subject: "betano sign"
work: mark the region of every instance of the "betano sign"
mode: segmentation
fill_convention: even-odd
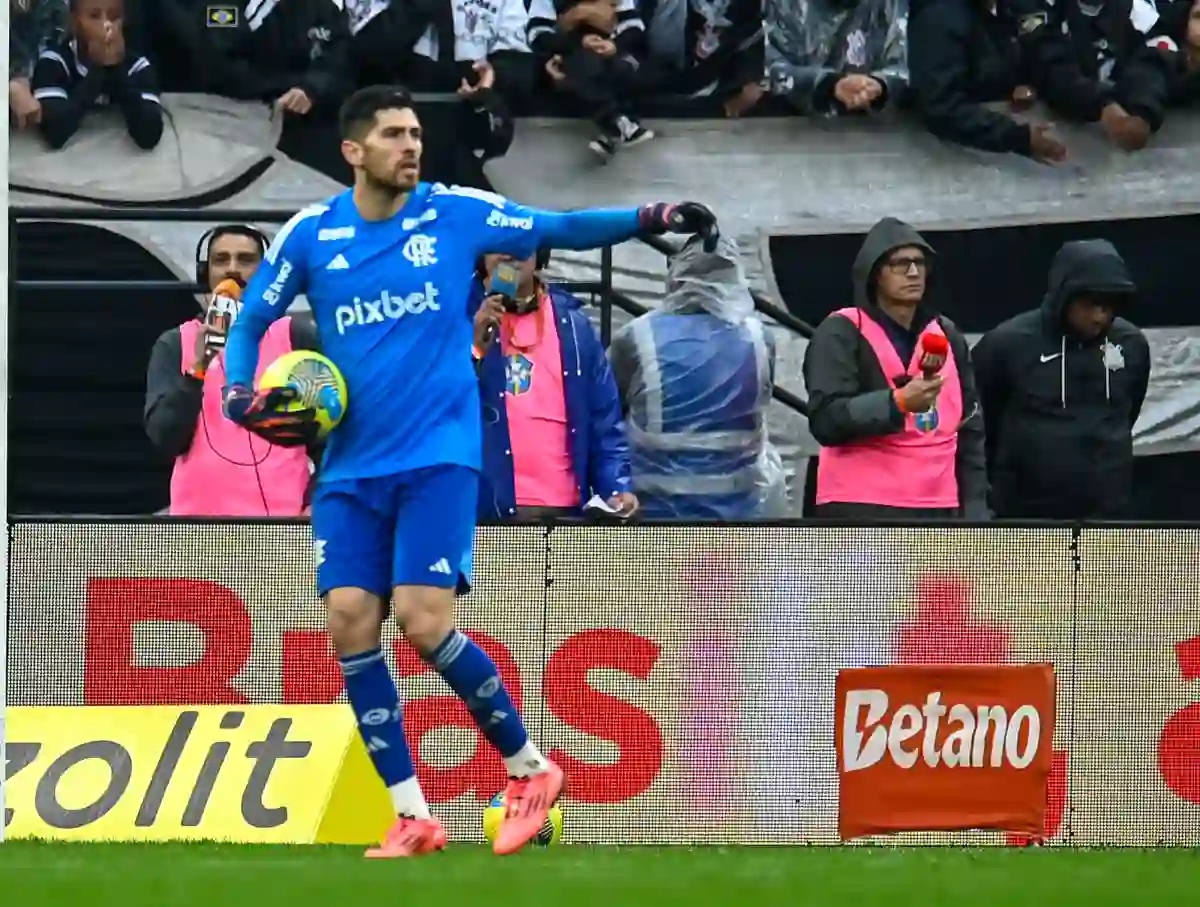
[[[1049,840],[1088,844],[1200,843],[1200,532],[1024,530],[587,527],[482,528],[477,539],[477,589],[459,607],[464,628],[494,657],[537,742],[564,765],[572,782],[565,813],[567,840],[603,843],[794,843],[839,841],[839,778],[857,778],[874,790],[894,773],[939,784],[955,776],[1047,771],[1043,831]],[[110,740],[135,756],[128,786],[96,830],[127,821],[130,835],[157,802],[149,783],[182,713],[197,711],[196,724],[154,821],[182,823],[210,748],[230,744],[203,816],[255,814],[250,745],[267,741],[274,720],[290,718],[287,741],[311,742],[314,755],[277,760],[261,803],[316,833],[324,819],[285,798],[287,779],[298,764],[322,765],[309,793],[339,781],[326,747],[357,753],[346,707],[331,705],[334,732],[293,706],[340,702],[342,683],[312,586],[310,530],[296,525],[76,522],[14,524],[10,554],[9,695],[14,706],[175,706],[161,718],[140,720],[137,754],[115,724],[86,725],[83,716],[29,731],[29,717],[16,718],[12,740],[43,746],[38,759],[14,775],[15,823],[34,822],[54,787],[69,818],[104,793],[112,771],[96,759],[45,781],[45,772],[72,747]],[[389,631],[385,644],[405,702],[404,718],[422,782],[453,840],[481,840],[481,808],[505,783],[501,762],[441,680]],[[847,721],[838,672],[871,665],[1052,665],[1059,693],[1053,707],[1030,695],[1005,698],[940,683],[853,682],[855,771],[845,774],[834,746]],[[903,841],[1020,842],[1023,837],[988,831],[901,835]],[[71,800],[73,777],[98,778]],[[245,713],[241,726],[221,729],[225,714]],[[120,767],[120,753],[108,746],[98,753]],[[258,704],[281,707],[255,718]],[[968,753],[966,709],[974,722]]]
[[[982,666],[886,666],[839,671],[836,687],[837,713],[841,718],[834,736],[839,765],[839,831],[843,839],[900,831],[952,831],[988,828],[1038,837],[1045,826],[1055,718],[1055,680],[1051,664]]]

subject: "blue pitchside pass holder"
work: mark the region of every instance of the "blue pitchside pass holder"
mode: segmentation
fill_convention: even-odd
[[[516,298],[519,290],[520,274],[519,269],[516,264],[510,261],[500,261],[493,270],[489,285],[489,294],[498,295],[512,299]]]

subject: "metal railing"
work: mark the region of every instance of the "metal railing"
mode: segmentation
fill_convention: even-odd
[[[193,293],[205,292],[208,288],[189,281],[135,280],[21,280],[16,278],[17,234],[15,223],[21,221],[112,222],[251,223],[281,224],[290,219],[296,212],[277,209],[184,209],[147,207],[18,206],[10,208],[9,254],[10,298],[21,290],[50,291],[183,291]],[[614,288],[612,246],[601,249],[600,281],[561,281],[556,284],[574,293],[589,294],[599,301],[600,331],[602,342],[607,349],[612,337],[612,309],[614,305],[635,318],[650,310]],[[813,327],[752,291],[757,310],[781,325],[806,337],[812,337]],[[773,399],[807,417],[807,401],[775,383],[772,391]],[[678,250],[669,240],[655,236],[642,236],[641,241],[668,257]]]

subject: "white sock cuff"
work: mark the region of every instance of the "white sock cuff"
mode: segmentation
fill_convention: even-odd
[[[431,813],[420,786],[418,779],[415,775],[388,788],[397,815],[408,816],[418,819],[431,819]]]
[[[549,766],[548,761],[532,741],[527,741],[525,745],[516,753],[504,759],[507,772],[510,777],[522,778],[542,773],[548,770]]]

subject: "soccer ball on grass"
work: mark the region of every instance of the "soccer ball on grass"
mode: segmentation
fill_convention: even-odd
[[[504,821],[506,810],[505,794],[501,792],[495,796],[484,810],[483,820],[484,836],[489,843],[494,842]],[[563,817],[560,807],[556,804],[551,807],[546,821],[531,843],[542,846],[549,846],[561,843],[563,828]]]

